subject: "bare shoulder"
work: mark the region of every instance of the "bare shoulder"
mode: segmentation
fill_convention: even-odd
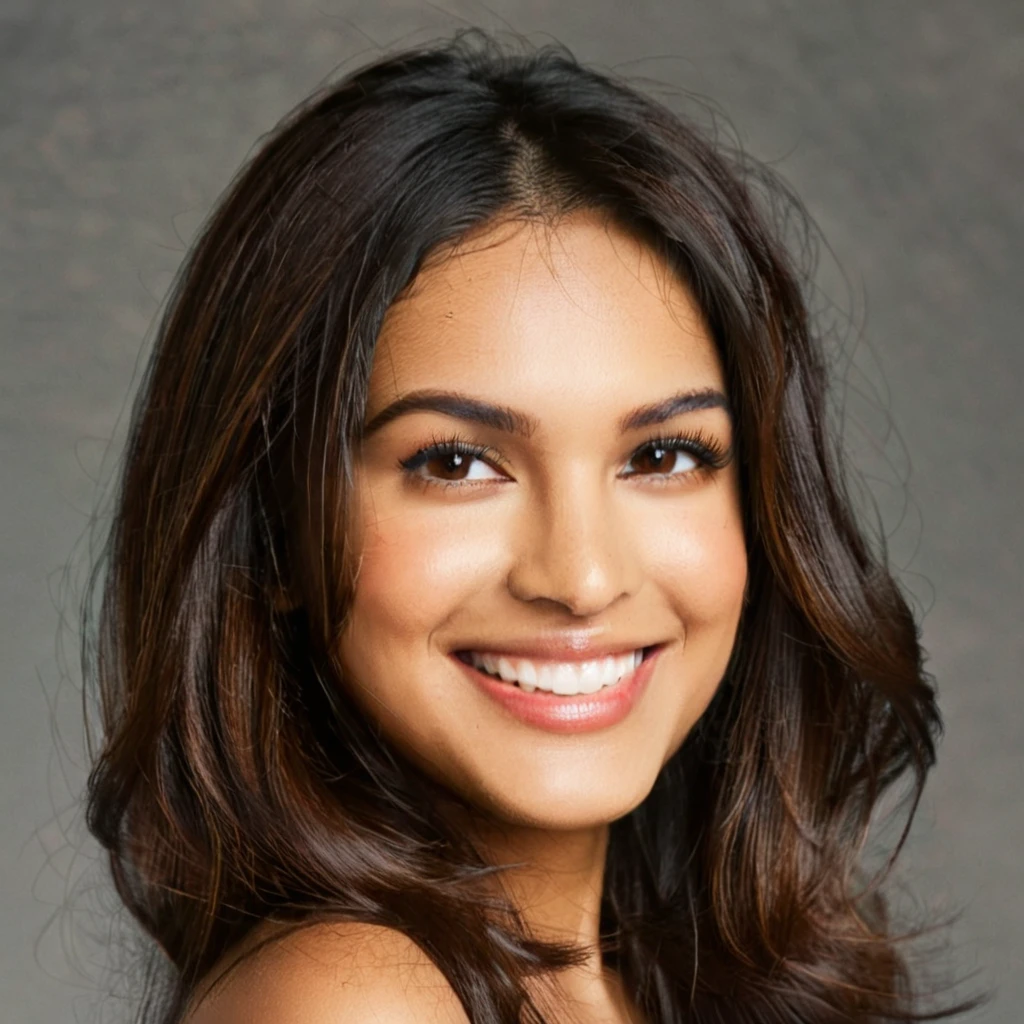
[[[275,938],[230,969],[220,982],[202,992],[184,1019],[184,1024],[368,1024],[468,1024],[468,1017],[444,975],[421,949],[404,934],[388,928],[355,923],[320,923]]]

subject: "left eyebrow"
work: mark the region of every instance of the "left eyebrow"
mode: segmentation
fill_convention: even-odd
[[[538,429],[538,420],[523,412],[503,405],[495,404],[457,392],[430,389],[411,392],[394,401],[378,413],[364,426],[358,439],[365,440],[388,424],[402,416],[421,411],[433,411],[469,422],[477,423],[512,435],[528,438]],[[711,387],[678,392],[661,401],[635,408],[620,419],[618,426],[621,434],[662,423],[684,413],[713,408],[723,408],[732,419],[732,411],[726,396],[720,391]]]

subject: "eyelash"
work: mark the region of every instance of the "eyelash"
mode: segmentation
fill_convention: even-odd
[[[645,450],[682,451],[698,460],[697,468],[678,474],[652,474],[632,473],[628,476],[661,476],[663,481],[658,486],[666,485],[670,480],[689,479],[723,468],[729,461],[729,450],[718,440],[700,431],[688,434],[681,433],[668,436],[658,436],[648,439],[635,450],[630,461]],[[399,460],[398,465],[407,475],[425,486],[442,488],[473,486],[484,481],[453,481],[437,480],[422,476],[416,471],[433,458],[458,454],[491,461],[500,467],[505,461],[497,450],[490,446],[473,444],[456,433],[444,437],[432,436],[431,443],[407,458]]]

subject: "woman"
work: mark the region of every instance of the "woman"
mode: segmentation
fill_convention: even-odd
[[[554,47],[522,57],[471,31],[447,45],[397,54],[358,71],[297,109],[240,173],[186,261],[162,324],[134,417],[108,555],[94,659],[106,732],[90,781],[89,825],[109,852],[118,892],[173,968],[166,988],[152,988],[142,1017],[152,1021],[823,1022],[918,1019],[924,1015],[877,883],[858,868],[872,810],[895,781],[909,776],[913,813],[941,724],[910,611],[894,578],[855,522],[826,418],[826,377],[796,272],[756,201],[769,176],[733,162],[675,114]]]

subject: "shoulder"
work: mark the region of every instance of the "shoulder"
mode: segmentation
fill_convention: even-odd
[[[394,1024],[468,1024],[468,1017],[443,974],[414,942],[397,930],[357,923],[318,923],[274,938],[247,956],[245,951],[215,970],[214,980],[201,990],[182,1024]],[[229,969],[216,981],[224,966]]]

